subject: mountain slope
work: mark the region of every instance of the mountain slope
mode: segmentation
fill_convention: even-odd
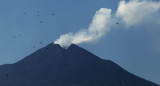
[[[107,60],[104,60],[81,48],[76,45],[72,44],[68,49],[64,49],[59,46],[59,45],[51,43],[47,46],[37,51],[26,57],[20,61],[14,64],[12,64],[4,65],[0,66],[0,86],[159,86],[155,84],[138,77],[130,73],[123,69],[119,66],[111,61]]]

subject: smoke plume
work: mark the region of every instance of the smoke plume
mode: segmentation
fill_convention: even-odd
[[[158,12],[160,8],[160,2],[156,1],[148,0],[129,0],[127,3],[125,0],[121,0],[119,3],[116,13],[112,16],[111,13],[112,10],[107,8],[100,8],[95,14],[90,25],[89,25],[88,29],[84,29],[79,31],[76,33],[72,33],[72,32],[67,34],[61,35],[60,38],[53,42],[56,44],[58,44],[62,47],[66,48],[72,44],[78,44],[88,42],[92,42],[99,39],[100,38],[106,34],[111,30],[111,26],[115,25],[115,22],[111,22],[117,19],[121,22],[123,22],[128,29],[131,26],[136,25],[139,23],[145,21],[143,20],[149,17],[152,17],[153,14],[158,13]]]
[[[143,20],[149,17],[153,17],[153,14],[157,12],[158,12],[158,11],[160,8],[160,2],[158,2],[150,0],[131,0],[128,2],[125,1],[125,0],[121,0],[123,1],[120,1],[118,8],[117,7],[116,17],[121,19],[124,22],[128,29],[131,26],[135,25],[141,22],[143,22]]]
[[[102,8],[96,12],[93,18],[91,23],[88,28],[89,29],[84,29],[79,31],[76,33],[70,33],[62,35],[61,35],[59,39],[58,39],[53,43],[61,45],[61,47],[65,47],[66,48],[73,43],[74,44],[78,44],[86,42],[91,42],[99,39],[99,38],[103,36],[110,31],[110,27],[111,15],[111,10],[112,9]]]

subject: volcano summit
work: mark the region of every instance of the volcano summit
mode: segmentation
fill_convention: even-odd
[[[66,49],[62,48],[60,45],[51,43],[45,47],[40,49],[28,56],[16,63],[12,64],[1,65],[0,68],[0,86],[160,86],[149,81],[143,79],[128,72],[113,62],[109,60],[104,60],[98,57],[82,48],[78,46],[73,44],[69,47]]]

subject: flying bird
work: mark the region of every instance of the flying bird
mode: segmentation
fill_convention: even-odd
[[[17,37],[15,36],[14,34],[13,38]]]
[[[43,23],[43,21],[40,21],[40,23]]]
[[[51,15],[56,15],[54,13]]]
[[[8,77],[8,74],[7,74],[4,76]]]
[[[40,42],[40,44],[43,44],[43,42]]]

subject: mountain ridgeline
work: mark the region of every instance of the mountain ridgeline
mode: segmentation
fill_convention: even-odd
[[[72,44],[69,48],[65,49],[60,46],[56,44],[51,43],[45,47],[40,49],[28,56],[16,63],[12,64],[1,65],[0,68],[0,86],[160,86],[158,85],[146,80],[132,74],[128,72],[113,62],[109,60],[104,60],[100,58],[80,47],[74,44]]]

